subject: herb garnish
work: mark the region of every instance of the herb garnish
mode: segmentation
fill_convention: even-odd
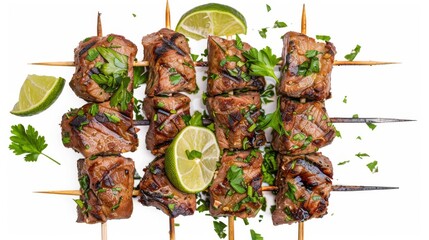
[[[242,168],[241,168],[234,165],[228,169],[227,176],[227,178],[232,188],[237,192],[241,194],[246,192],[246,188],[244,187],[244,183],[243,172]]]
[[[355,156],[361,159],[363,159],[363,157],[370,157],[367,153],[363,153],[359,152],[360,153],[355,154]]]
[[[270,5],[266,4],[267,13],[268,12],[272,11],[271,10],[271,9]]]
[[[197,159],[201,159],[202,155],[202,153],[198,151],[194,150],[188,151],[190,150],[186,150],[185,152],[188,159],[189,160],[193,160],[197,158]]]
[[[264,239],[261,234],[257,233],[252,229],[250,230],[251,238],[253,240],[262,240]]]
[[[350,160],[345,160],[347,161],[339,162],[338,165],[345,165],[345,164],[350,162]]]
[[[243,48],[243,44],[241,40],[241,39],[238,34],[236,34],[236,38],[235,47],[240,50],[244,49]]]
[[[346,104],[347,102],[347,96],[344,96],[343,101],[342,102]]]
[[[279,80],[274,72],[274,68],[280,60],[274,53],[273,55],[271,48],[267,46],[263,49],[258,51],[256,48],[252,48],[248,51],[243,52],[243,56],[247,59],[246,65],[250,68],[250,75],[255,76],[263,76],[272,77],[279,84]]]
[[[344,56],[344,58],[350,61],[353,61],[357,55],[360,51],[361,47],[360,45],[356,45],[356,47],[351,51],[352,52]]]
[[[326,42],[330,41],[331,37],[326,35],[316,35],[316,39],[319,40],[325,41]]]
[[[90,61],[94,61],[99,55],[99,52],[94,48],[92,48],[88,50],[88,53],[86,57],[86,60]]]
[[[270,185],[274,185],[276,173],[277,173],[278,165],[276,159],[276,155],[278,154],[274,150],[271,145],[269,146],[264,148],[264,154],[263,165],[262,163],[261,169],[263,176],[263,182],[265,182],[269,184]]]
[[[373,174],[374,173],[378,172],[378,163],[375,159],[375,161],[368,163],[367,166],[370,170]]]
[[[319,62],[319,58],[316,56],[322,53],[316,50],[307,50],[305,54],[305,56],[310,60],[305,61],[299,65],[298,66],[298,70],[297,74],[300,76],[308,76],[314,73],[318,73],[320,70]]]
[[[266,37],[267,29],[269,28],[263,28],[260,30],[258,30],[260,36],[265,39],[267,36]]]
[[[366,123],[368,127],[372,130],[373,130],[377,127],[376,126],[374,123],[368,122]]]
[[[110,122],[114,123],[118,123],[120,122],[120,118],[114,114],[112,114],[105,112],[104,114],[108,119]]]
[[[261,95],[261,97],[262,101],[266,104],[274,101],[271,99],[274,95],[274,86],[273,84],[269,84],[265,89]]]
[[[225,238],[226,236],[225,229],[227,225],[221,221],[213,221],[214,229],[214,230],[217,234],[219,237],[220,238]]]
[[[135,67],[133,67],[133,77],[134,75],[133,88],[136,89],[140,87],[140,86],[147,82],[148,78],[149,72],[146,67],[141,66]]]
[[[90,106],[90,107],[88,111],[92,116],[93,116],[97,115],[99,111],[99,107],[98,104],[94,103]]]
[[[287,24],[284,22],[283,22],[276,20],[274,24],[274,27],[272,28],[283,28],[287,27]]]
[[[12,125],[11,130],[12,136],[10,137],[11,143],[8,148],[16,155],[26,154],[24,158],[25,162],[34,162],[38,160],[39,155],[42,155],[46,157],[59,165],[60,163],[42,152],[48,145],[45,142],[44,136],[39,136],[38,131],[35,130],[33,126],[29,125],[28,126],[26,131],[25,127],[21,124],[16,125]]]
[[[270,127],[274,129],[279,135],[288,134],[288,133],[284,127],[282,120],[280,109],[280,98],[278,98],[277,101],[277,106],[276,110],[272,113],[265,115],[261,114],[260,118],[258,120],[258,125],[257,130],[264,130]]]

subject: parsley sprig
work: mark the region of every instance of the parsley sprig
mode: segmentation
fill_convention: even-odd
[[[45,142],[44,136],[40,136],[33,126],[28,125],[27,129],[21,124],[11,126],[11,130],[12,136],[10,137],[11,143],[8,148],[13,151],[17,155],[26,154],[24,160],[28,162],[34,162],[38,160],[39,155],[43,155],[57,164],[60,165],[60,163],[42,152],[48,145]]]
[[[250,70],[250,75],[255,76],[264,76],[271,77],[275,80],[278,85],[279,81],[274,72],[274,67],[279,63],[280,59],[276,55],[272,53],[272,49],[268,46],[260,50],[255,49],[257,48],[252,48],[248,51],[243,52],[243,55],[247,60],[246,64]]]
[[[282,98],[278,98],[277,101],[277,106],[275,111],[266,115],[261,114],[260,118],[258,119],[258,123],[257,130],[264,130],[270,127],[274,129],[279,135],[288,134],[283,124],[280,109],[280,99]]]

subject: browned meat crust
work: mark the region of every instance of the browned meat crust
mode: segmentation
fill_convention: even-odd
[[[273,224],[278,225],[286,223],[289,224],[310,219],[323,217],[327,212],[328,202],[332,186],[333,169],[331,163],[328,158],[319,153],[290,157],[283,155],[278,155],[279,166],[276,181],[276,185],[279,189],[275,199],[276,206],[272,216]]]
[[[225,152],[221,160],[221,164],[212,184],[209,189],[210,199],[210,214],[213,216],[234,216],[242,218],[255,217],[258,212],[261,208],[265,200],[262,194],[261,183],[262,185],[262,178],[261,167],[263,159],[261,153],[257,150],[247,151]],[[237,171],[241,172],[242,181],[237,182],[238,177],[236,177],[232,180],[232,175],[234,171],[237,172]],[[236,191],[231,185],[231,181],[242,187],[241,192]]]
[[[77,96],[89,102],[104,102],[110,99],[112,93],[105,90],[98,85],[91,77],[92,74],[100,74],[100,70],[97,66],[97,63],[105,63],[106,59],[99,55],[92,61],[88,60],[88,54],[90,50],[99,47],[103,47],[110,48],[119,53],[127,56],[128,68],[127,75],[130,79],[128,86],[128,91],[133,91],[133,62],[136,56],[137,50],[137,46],[130,41],[119,35],[110,34],[104,37],[94,37],[88,38],[80,42],[78,46],[74,51],[75,55],[74,61],[76,66],[75,72],[70,82],[70,86]]]
[[[76,151],[81,153],[86,157],[90,157],[96,155],[103,155],[118,154],[136,150],[138,145],[138,140],[136,131],[133,125],[133,120],[129,117],[127,113],[119,112],[116,108],[112,108],[108,101],[103,103],[90,103],[85,105],[79,109],[74,109],[63,115],[61,124],[63,144],[67,147],[72,148]],[[92,111],[97,107],[99,111]]]
[[[248,70],[244,64],[246,61],[242,54],[243,51],[247,51],[251,49],[250,45],[243,42],[241,49],[237,48],[236,40],[228,40],[214,36],[209,36],[207,50],[208,48],[208,72],[207,93],[211,96],[220,95],[218,94],[227,93],[236,90],[248,90],[263,91],[265,84],[265,79],[262,77],[250,76]]]
[[[330,97],[331,81],[331,73],[334,61],[336,50],[333,44],[329,42],[325,43],[314,41],[316,40],[303,34],[294,32],[288,32],[283,36],[284,46],[282,56],[284,64],[281,69],[284,69],[278,90],[282,94],[286,95],[293,98],[305,98],[309,100],[323,100]],[[310,63],[310,61],[305,55],[308,50],[316,50],[321,53],[316,55],[319,63],[319,72],[310,74],[307,76],[298,74],[299,66],[307,61]]]
[[[142,42],[144,49],[144,60],[149,61],[149,76],[146,88],[146,95],[151,96],[184,91],[189,92],[193,92],[197,89],[196,80],[195,67],[190,55],[190,49],[186,37],[182,34],[166,28],[164,28],[159,31],[143,37]]]
[[[119,156],[107,156],[103,157],[80,159],[77,163],[81,195],[79,200],[76,200],[78,205],[77,210],[78,215],[77,222],[93,223],[104,222],[111,219],[125,219],[131,216],[133,209],[133,202],[132,198],[134,179],[134,163],[132,159]]]
[[[146,117],[150,120],[150,125],[146,137],[146,147],[155,155],[163,155],[166,149],[174,138],[186,125],[183,117],[186,115],[190,116],[190,99],[185,95],[178,93],[176,93],[171,96],[163,96],[147,97],[144,99],[143,106]]]
[[[195,194],[190,194],[184,193],[175,188],[169,181],[165,173],[164,166],[164,157],[159,157],[149,164],[144,170],[145,173],[139,185],[139,189],[141,194],[139,201],[146,206],[153,206],[159,209],[171,217],[176,217],[180,215],[191,215],[195,212],[196,206],[196,198]]]
[[[287,134],[279,135],[276,131],[272,131],[272,143],[273,149],[283,154],[292,155],[308,154],[309,153],[315,152],[320,148],[325,146],[331,143],[335,137],[335,129],[331,122],[324,106],[324,102],[319,101],[303,103],[283,97],[281,99],[280,108],[282,121]]]
[[[209,97],[207,100],[207,107],[209,114],[214,120],[216,137],[220,148],[223,149],[245,149],[256,148],[265,145],[266,140],[264,131],[255,129],[257,120],[260,115],[261,103],[260,94],[257,92],[247,92],[235,95],[221,95],[213,97]]]

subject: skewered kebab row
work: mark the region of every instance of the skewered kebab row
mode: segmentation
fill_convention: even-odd
[[[133,64],[137,51],[136,45],[122,36],[113,34],[102,37],[91,37],[81,41],[75,51],[75,58],[76,70],[70,82],[70,86],[76,95],[90,102],[104,102],[110,99],[112,106],[120,106],[121,110],[125,110],[132,98],[132,94],[126,94],[132,92],[133,88]]]
[[[329,159],[320,153],[311,153],[313,154],[294,156],[278,155],[277,159],[279,166],[276,178],[276,184],[278,188],[278,192],[275,198],[276,207],[272,215],[273,224],[278,225],[286,223],[291,224],[295,222],[304,221],[314,218],[319,218],[327,214],[328,201],[332,187],[333,168]]]
[[[284,133],[281,134],[276,131],[272,131],[273,138],[271,143],[274,150],[287,155],[300,155],[315,152],[320,148],[330,144],[336,136],[336,131],[330,120],[325,108],[324,101],[319,101],[302,103],[298,101],[282,96],[280,99],[280,110]]]
[[[180,215],[191,215],[195,212],[196,206],[196,198],[195,194],[190,194],[184,193],[178,190],[171,184],[166,175],[164,164],[164,156],[158,157],[149,164],[144,170],[144,175],[139,184],[140,196],[139,201],[146,206],[153,206],[159,209],[171,217],[176,217]]]
[[[167,94],[184,91],[191,93],[197,90],[196,79],[195,66],[190,56],[190,49],[186,37],[182,34],[166,28],[164,28],[159,31],[145,36],[142,40],[142,42],[144,49],[144,60],[149,61],[149,76],[146,88],[146,95],[152,97],[156,95]]]
[[[119,156],[101,156],[94,158],[79,159],[77,162],[79,180],[81,193],[80,199],[76,200],[78,217],[77,222],[93,223],[104,222],[110,219],[121,219],[130,217],[133,210],[132,198],[134,179],[134,163],[132,159]]]
[[[283,95],[293,98],[304,98],[308,100],[312,100],[321,101],[330,98],[331,82],[331,73],[336,52],[335,46],[330,42],[323,43],[309,37],[304,34],[293,32],[287,32],[283,37],[284,48],[282,54],[283,64],[281,68],[282,74],[278,88],[278,92]]]
[[[138,140],[136,130],[133,124],[133,120],[129,116],[130,114],[118,111],[118,109],[110,106],[110,102],[102,103],[89,103],[78,109],[73,109],[63,115],[61,124],[62,132],[62,139],[64,146],[71,148],[87,157],[102,155],[118,154],[136,150],[138,145]]]
[[[262,77],[250,75],[246,65],[246,59],[243,55],[243,51],[248,51],[252,48],[248,43],[242,42],[239,39],[235,40],[229,40],[214,36],[209,36],[207,41],[208,57],[208,69],[207,90],[208,96],[213,96],[238,90],[242,91],[245,90],[257,91],[262,92],[265,87],[265,79]]]

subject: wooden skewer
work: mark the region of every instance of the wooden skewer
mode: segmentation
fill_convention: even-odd
[[[170,236],[170,240],[175,240],[175,219],[173,217],[169,217],[169,223],[170,233],[169,231]]]
[[[107,222],[103,222],[102,224],[101,222],[101,234],[102,240],[107,240]]]
[[[234,240],[235,235],[234,232],[234,216],[228,216],[228,240]]]
[[[299,222],[298,225],[298,240],[304,240],[304,222]]]
[[[101,14],[102,13],[98,12],[97,23],[97,35],[98,37],[102,37],[103,36],[102,31],[101,15]]]
[[[169,1],[167,0],[166,3],[165,21],[165,27],[171,29],[171,23],[170,12]]]

